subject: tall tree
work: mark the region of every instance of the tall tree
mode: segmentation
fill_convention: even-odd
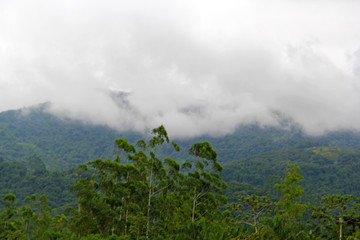
[[[189,154],[195,157],[194,161],[183,163],[183,169],[191,169],[188,173],[184,184],[190,195],[192,209],[191,212],[191,220],[194,222],[204,216],[212,213],[211,209],[217,209],[220,203],[226,203],[227,199],[222,193],[222,191],[226,186],[225,182],[222,181],[219,174],[223,168],[217,161],[217,152],[214,150],[209,142],[199,142],[192,145],[192,146],[189,150]]]
[[[274,205],[274,203],[266,196],[250,195],[246,195],[248,196],[240,196],[239,199],[241,203],[239,204],[233,204],[232,209],[233,211],[240,212],[236,220],[240,223],[244,223],[251,226],[255,228],[255,233],[258,233],[259,229],[259,218],[265,214],[269,214],[271,209]]]
[[[342,240],[343,236],[343,227],[346,221],[350,221],[354,219],[355,215],[356,207],[354,207],[354,203],[355,197],[352,195],[340,195],[336,194],[334,195],[330,195],[322,197],[322,202],[324,203],[325,207],[317,207],[313,209],[313,217],[319,220],[323,220],[325,219],[330,222],[335,223],[334,222],[338,224],[338,236],[339,240]]]
[[[9,237],[14,235],[12,234],[16,232],[20,229],[19,228],[20,223],[15,217],[18,213],[17,206],[16,202],[15,204],[16,197],[14,194],[10,193],[5,196],[3,200],[5,201],[5,207],[4,211],[0,214],[0,238],[3,239],[13,239]]]
[[[135,145],[130,144],[126,139],[117,139],[115,142],[116,147],[120,150],[120,154],[114,161],[98,159],[82,166],[84,170],[88,171],[92,174],[92,178],[82,178],[73,186],[79,201],[78,222],[85,231],[81,235],[86,235],[93,232],[100,232],[102,236],[123,234],[124,235],[130,234],[135,239],[144,234],[148,239],[150,235],[150,229],[158,225],[159,219],[161,220],[166,211],[161,207],[167,206],[168,196],[175,188],[176,182],[178,178],[180,169],[179,165],[176,161],[169,158],[163,159],[159,158],[156,153],[158,147],[165,143],[170,143],[165,127],[161,126],[152,131],[153,137],[147,142],[143,140],[139,140]],[[121,157],[126,155],[126,162],[131,164],[121,164]],[[175,150],[179,150],[178,146],[174,143]],[[91,227],[88,230],[89,222]]]
[[[277,203],[277,206],[275,210],[276,216],[274,220],[277,231],[281,239],[290,239],[295,236],[298,227],[296,220],[302,216],[304,212],[307,208],[307,205],[299,202],[299,198],[301,197],[303,192],[303,188],[298,183],[304,178],[300,173],[300,168],[291,163],[286,170],[285,177],[280,184],[275,184],[275,187],[280,191],[281,195],[280,199]]]

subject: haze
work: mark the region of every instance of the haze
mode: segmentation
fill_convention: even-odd
[[[281,117],[289,118],[301,125],[305,132],[311,134],[321,134],[327,131],[341,129],[360,130],[360,0],[306,0],[302,1],[294,0],[191,1],[187,0],[177,1],[166,0],[160,1],[131,0],[127,1],[64,0],[60,1],[46,0],[0,0],[0,111],[22,108],[45,102],[51,103],[48,111],[54,114],[112,127],[119,130],[145,131],[163,123],[173,137],[191,137],[203,134],[220,135],[231,133],[237,126],[254,122],[264,125],[278,125]]]

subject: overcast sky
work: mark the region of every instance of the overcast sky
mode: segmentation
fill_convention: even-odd
[[[302,126],[307,133],[316,134],[343,128],[360,130],[360,0],[224,0],[220,1],[202,0],[161,1],[137,0],[0,0],[0,111],[21,108],[48,101],[52,103],[50,112],[98,124],[105,124],[121,130],[135,129],[141,131],[164,124],[172,136],[185,137],[203,134],[219,135],[230,133],[239,125],[255,122],[266,125],[276,125],[280,116],[291,118]]]

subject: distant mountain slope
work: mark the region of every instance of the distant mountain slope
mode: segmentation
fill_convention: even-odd
[[[301,167],[301,173],[304,177],[303,185],[306,192],[303,197],[310,200],[332,193],[350,193],[359,195],[360,189],[358,182],[360,178],[360,136],[358,132],[345,131],[333,132],[317,138],[306,136],[296,127],[283,129],[271,127],[261,127],[255,124],[240,127],[232,134],[217,138],[206,136],[184,140],[176,140],[182,150],[179,154],[170,148],[165,147],[159,150],[162,157],[169,156],[181,162],[188,157],[187,151],[192,143],[200,141],[209,141],[218,153],[218,158],[225,168],[221,177],[230,184],[225,193],[231,201],[237,201],[238,195],[248,192],[257,193],[269,192],[274,197],[277,193],[273,186],[284,175],[284,169],[292,162]],[[144,136],[134,133],[120,133],[104,126],[95,126],[77,121],[60,119],[46,112],[46,104],[25,110],[13,110],[0,113],[0,196],[12,192],[16,194],[21,202],[25,196],[35,193],[39,195],[44,193],[49,195],[50,204],[56,208],[73,203],[73,194],[68,191],[74,180],[74,170],[78,165],[98,158],[108,159],[113,158],[116,153],[114,146],[114,140],[118,138],[127,138],[132,144]],[[37,166],[29,166],[31,162]]]
[[[70,120],[62,120],[48,113],[41,107],[33,107],[26,115],[20,110],[7,111],[0,113],[0,156],[9,161],[21,161],[34,154],[38,155],[45,164],[49,170],[74,168],[79,164],[98,158],[111,158],[115,153],[113,144],[115,139],[121,137],[130,138],[137,138],[137,134],[121,134],[113,130],[106,127],[92,125]]]
[[[224,181],[235,181],[249,184],[265,190],[269,193],[274,194],[274,184],[284,175],[284,171],[290,163],[300,166],[304,179],[301,184],[303,185],[308,196],[319,197],[330,193],[345,194],[354,194],[358,195],[360,191],[360,186],[359,182],[360,176],[360,151],[352,148],[328,147],[312,147],[310,148],[288,148],[264,153],[225,163],[223,166],[224,170],[221,175]]]
[[[49,200],[50,206],[55,209],[61,208],[63,212],[68,206],[74,205],[75,199],[74,193],[69,190],[76,181],[75,170],[63,171],[58,171],[48,172],[45,168],[44,163],[37,157],[33,155],[23,161],[5,162],[0,156],[0,205],[4,204],[3,197],[10,192],[16,195],[17,201],[20,205],[24,205],[26,196],[30,196],[35,194],[39,197],[40,195],[45,194]]]
[[[221,162],[225,162],[274,150],[295,146],[295,145],[308,140],[298,129],[286,130],[273,127],[262,127],[255,125],[251,125],[241,126],[232,134],[227,135],[223,137],[215,137],[205,136],[191,140],[192,142],[203,141],[208,141],[212,144],[219,155],[219,159]],[[180,141],[181,145],[185,145],[188,143]]]
[[[114,140],[118,138],[125,138],[134,143],[143,136],[131,132],[121,133],[104,126],[96,126],[78,121],[60,119],[46,111],[46,103],[23,110],[13,110],[0,113],[0,156],[7,161],[21,161],[36,153],[46,165],[48,170],[73,168],[82,163],[99,158],[107,159],[113,157],[116,152],[114,148]],[[206,136],[184,140],[176,140],[183,152],[178,153],[166,148],[162,149],[163,154],[181,161],[188,157],[187,151],[192,143],[199,141],[209,141],[218,153],[219,162],[226,162],[276,150],[292,147],[311,147],[315,145],[349,147],[360,149],[360,134],[351,132],[333,132],[319,138],[306,137],[298,128],[286,126],[289,130],[272,127],[262,127],[255,125],[240,126],[234,133],[221,137],[212,137]]]

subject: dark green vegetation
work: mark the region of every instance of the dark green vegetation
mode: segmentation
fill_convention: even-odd
[[[112,157],[116,154],[113,143],[115,139],[119,137],[119,133],[106,127],[87,124],[77,121],[65,119],[60,119],[53,115],[46,113],[47,103],[39,106],[21,110],[14,110],[0,113],[0,156],[7,161],[15,161],[24,160],[30,156],[35,154],[40,157],[45,164],[48,170],[59,170],[75,168],[80,164],[99,157],[106,159]],[[134,141],[140,137],[133,133],[131,134],[121,134],[130,141]]]
[[[305,239],[358,239],[360,219],[358,195],[359,197],[360,137],[358,133],[343,132],[331,133],[319,138],[310,138],[295,127],[285,130],[267,127],[263,128],[255,125],[241,127],[233,134],[221,138],[203,137],[190,140],[177,141],[178,145],[170,142],[164,127],[156,128],[151,136],[141,136],[134,134],[121,134],[104,127],[85,125],[79,122],[59,119],[47,113],[44,107],[34,108],[25,115],[20,111],[11,111],[0,113],[0,192],[0,239]]]
[[[222,174],[223,179],[228,182],[232,181],[246,183],[264,190],[269,193],[274,193],[274,189],[273,185],[279,181],[279,177],[286,167],[290,164],[296,164],[300,167],[305,178],[301,185],[306,189],[304,197],[310,200],[319,199],[324,195],[329,193],[344,194],[358,194],[360,191],[359,178],[360,180],[360,151],[355,149],[330,147],[316,147],[316,149],[312,148],[288,148],[269,152],[234,161],[228,162],[224,164],[224,170]]]
[[[21,110],[13,110],[0,113],[0,156],[6,161],[23,161],[35,153],[45,164],[49,171],[75,168],[79,165],[96,158],[111,159],[117,154],[114,148],[114,140],[120,137],[125,138],[133,145],[140,138],[149,138],[149,136],[142,136],[133,132],[121,133],[104,126],[96,126],[68,119],[61,119],[47,112],[48,104],[41,105]],[[285,121],[282,128],[268,127],[261,127],[257,125],[251,125],[241,126],[232,134],[221,137],[205,136],[187,140],[176,140],[182,149],[189,149],[193,142],[210,141],[218,153],[218,159],[222,163],[276,150],[292,147],[333,146],[360,149],[360,134],[349,132],[333,132],[318,138],[312,138],[307,136],[297,127]],[[187,157],[186,153],[173,151],[171,147],[163,146],[161,152],[180,161],[185,161]]]
[[[45,167],[44,163],[35,155],[29,157],[24,161],[6,162],[0,157],[0,194],[2,197],[10,192],[16,195],[18,200],[18,204],[23,205],[25,202],[25,197],[34,194],[39,195],[45,194],[49,197],[50,206],[57,212],[65,210],[69,205],[74,204],[74,196],[69,190],[74,183],[75,183],[74,170],[58,172],[49,172]],[[0,203],[3,203],[1,197]]]
[[[324,195],[318,205],[312,205],[301,200],[304,190],[300,183],[303,179],[299,167],[293,164],[286,168],[284,176],[274,186],[278,194],[274,200],[264,195],[240,195],[236,202],[226,205],[227,200],[222,191],[226,186],[219,174],[223,169],[217,161],[217,153],[208,142],[199,142],[192,145],[188,152],[192,159],[181,165],[175,160],[168,157],[162,158],[157,154],[157,147],[171,143],[164,128],[161,126],[153,131],[153,137],[147,142],[141,139],[134,146],[125,139],[117,139],[115,143],[118,149],[127,155],[124,165],[119,154],[114,161],[98,159],[79,166],[82,171],[72,188],[77,200],[77,206],[66,209],[66,214],[51,215],[52,210],[45,195],[38,197],[34,194],[26,197],[21,209],[17,206],[15,194],[10,193],[4,196],[4,207],[0,213],[0,239],[84,239],[186,239],[190,240],[223,239],[250,239],[254,240],[267,239],[285,240],[324,239],[357,239],[360,234],[360,199],[352,195]],[[34,174],[46,174],[43,167],[38,168],[30,168]],[[180,150],[176,143],[171,142],[176,151]],[[36,156],[28,161],[37,162]]]
[[[4,197],[5,207],[0,217],[0,238],[5,239],[99,239],[105,238],[118,239],[228,239],[235,234],[227,230],[231,227],[225,222],[231,217],[229,212],[221,212],[219,206],[226,203],[226,199],[221,190],[227,186],[221,179],[219,173],[223,169],[217,161],[217,154],[208,142],[200,142],[193,144],[189,150],[190,159],[181,165],[177,161],[168,157],[162,158],[158,156],[157,148],[164,144],[171,144],[163,125],[152,131],[153,136],[149,141],[139,140],[134,146],[125,139],[118,139],[114,142],[119,151],[124,153],[126,164],[122,164],[121,155],[118,155],[114,161],[98,159],[78,167],[84,171],[78,178],[72,189],[76,196],[78,206],[67,210],[69,218],[64,215],[57,215],[53,218],[50,217],[50,208],[44,194],[37,199],[35,195],[26,198],[26,202],[19,213],[15,201],[15,194],[8,194]],[[176,151],[180,150],[176,143],[171,142],[172,146]]]

